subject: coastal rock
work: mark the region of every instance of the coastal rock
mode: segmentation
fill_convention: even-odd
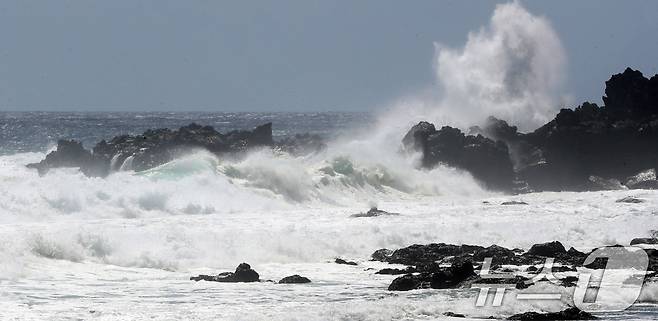
[[[468,171],[477,179],[489,188],[504,190],[511,190],[513,183],[514,175],[512,163],[510,159],[507,146],[499,141],[494,141],[481,135],[465,135],[458,129],[446,126],[437,131],[432,123],[422,122],[412,127],[402,140],[405,151],[422,151],[422,167],[431,168],[439,164],[444,164]]]
[[[646,244],[649,245],[658,244],[658,238],[634,238],[630,243],[630,245]]]
[[[424,288],[442,289],[455,288],[460,287],[461,284],[468,279],[476,276],[475,274],[473,265],[470,262],[454,263],[450,268],[444,269],[438,269],[433,272],[422,272],[416,275],[412,274],[408,274],[394,279],[387,289],[390,291],[405,291]]]
[[[617,203],[643,203],[644,201],[644,200],[637,198],[629,196],[616,200]]]
[[[293,276],[288,276],[281,279],[278,283],[283,284],[300,284],[309,283],[312,281],[311,280],[305,277],[298,275],[291,275]]]
[[[351,261],[347,261],[341,258],[336,258],[334,262],[334,263],[339,264],[346,265],[350,265],[354,266],[358,265],[358,263]]]
[[[552,242],[542,243],[533,245],[527,253],[528,255],[532,255],[546,257],[555,257],[560,256],[567,253],[567,252],[563,245],[558,241],[554,241]]]
[[[232,283],[243,282],[259,282],[259,274],[251,268],[249,264],[245,263],[241,263],[236,269],[235,272],[224,272],[219,274],[215,276],[204,275],[200,275],[196,277],[191,277],[190,280],[197,281],[203,280],[207,281],[222,282]]]
[[[537,312],[527,312],[510,316],[508,320],[572,320],[594,320],[598,318],[591,314],[574,307],[562,311],[558,312],[541,313]]]
[[[658,139],[658,76],[648,79],[638,71],[627,68],[623,73],[614,75],[606,83],[604,106],[586,102],[573,109],[563,109],[549,122],[531,133],[519,133],[515,126],[511,126],[502,120],[491,117],[480,127],[476,126],[471,128],[468,136],[464,136],[458,129],[447,127],[438,130],[431,124],[422,122],[412,128],[402,140],[406,150],[413,149],[423,153],[422,165],[428,169],[441,163],[468,171],[489,188],[504,190],[511,188],[517,192],[544,191],[577,191],[634,188],[658,189],[655,172],[658,165],[658,150],[655,143]]]
[[[501,205],[528,205],[528,203],[521,201],[504,201],[506,202],[502,202]]]
[[[397,216],[401,214],[397,213],[391,213],[386,211],[380,210],[375,207],[372,207],[368,212],[364,213],[360,213],[351,215],[350,217],[360,218],[363,217],[368,217],[387,216]]]
[[[168,162],[192,149],[204,149],[217,155],[234,154],[243,152],[250,148],[262,146],[270,146],[274,144],[272,136],[272,124],[268,123],[257,127],[250,131],[240,130],[222,134],[209,126],[202,126],[194,123],[176,130],[164,129],[147,130],[143,134],[134,136],[128,135],[117,136],[108,141],[102,140],[90,151],[84,149],[80,143],[73,141],[59,141],[57,149],[47,155],[45,159],[38,163],[28,164],[28,167],[37,169],[41,175],[47,173],[49,169],[61,167],[77,167],[88,176],[107,176],[110,172],[125,168],[130,170],[141,171],[156,167]]]
[[[409,267],[405,269],[403,269],[385,268],[375,272],[375,274],[388,275],[411,274],[410,273],[418,272],[415,268]]]

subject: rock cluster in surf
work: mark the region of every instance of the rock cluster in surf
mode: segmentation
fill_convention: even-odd
[[[272,123],[267,123],[250,130],[238,130],[222,134],[210,126],[202,126],[194,123],[175,130],[165,128],[149,130],[140,135],[125,135],[117,136],[108,141],[103,140],[90,150],[85,150],[80,142],[68,140],[60,140],[56,150],[48,154],[45,159],[38,163],[27,164],[28,167],[37,169],[42,176],[52,168],[67,167],[77,167],[86,175],[103,177],[124,167],[131,170],[142,171],[167,163],[193,149],[203,149],[217,155],[234,157],[252,148],[259,147],[267,147],[276,148],[294,153],[300,153],[304,151],[322,149],[324,145],[322,138],[316,135],[298,135],[286,138],[277,143],[272,137]]]
[[[586,102],[575,109],[563,109],[549,122],[531,133],[519,133],[517,127],[508,125],[505,121],[490,117],[482,127],[472,127],[468,136],[457,129],[446,126],[437,131],[431,123],[422,122],[413,127],[402,140],[406,150],[422,151],[422,167],[431,168],[441,163],[466,170],[490,188],[509,191],[577,191],[628,188],[657,188],[656,171],[658,162],[658,74],[648,79],[640,72],[629,68],[622,73],[614,75],[606,83],[604,106]]]
[[[552,272],[575,272],[577,267],[585,267],[591,269],[601,269],[605,267],[605,262],[598,260],[585,264],[589,254],[581,252],[572,247],[568,250],[558,241],[534,244],[528,251],[517,249],[509,249],[496,245],[485,247],[474,245],[457,245],[441,243],[435,243],[423,245],[417,244],[395,250],[382,249],[375,251],[372,255],[372,260],[396,264],[408,265],[406,269],[393,269],[387,268],[376,272],[376,274],[403,275],[393,280],[387,290],[396,291],[404,291],[427,288],[439,289],[452,288],[467,288],[474,283],[491,283],[490,279],[484,280],[473,271],[481,268],[486,258],[491,258],[491,273],[513,272],[501,266],[531,266],[526,270],[514,272],[514,277],[504,281],[519,289],[524,289],[537,282],[528,277],[539,273],[547,258],[552,258],[557,265],[552,268]],[[649,259],[648,277],[653,277],[658,271],[658,250],[651,248],[644,249]],[[571,274],[558,277],[559,285],[570,287],[575,285],[577,278]],[[631,241],[632,245],[651,244],[658,241],[652,238],[638,238]]]

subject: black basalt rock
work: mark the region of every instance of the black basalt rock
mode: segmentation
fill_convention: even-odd
[[[513,167],[508,154],[508,147],[502,142],[492,140],[481,135],[465,135],[458,129],[446,126],[437,131],[432,123],[422,122],[413,127],[403,138],[403,143],[405,150],[414,150],[422,152],[422,167],[431,168],[441,163],[468,171],[477,179],[489,188],[503,190],[512,190],[514,176]]]
[[[218,155],[237,155],[246,151],[251,148],[263,146],[272,146],[274,142],[272,136],[272,124],[268,123],[257,127],[250,131],[246,130],[234,131],[224,134],[217,132],[213,127],[200,125],[193,123],[177,130],[163,129],[150,129],[139,135],[125,135],[117,136],[108,141],[102,140],[90,151],[83,148],[80,142],[73,141],[59,140],[57,149],[47,155],[45,159],[38,163],[28,164],[29,168],[35,168],[43,175],[53,168],[64,167],[76,167],[89,176],[104,176],[123,167],[130,170],[141,171],[153,168],[171,161],[177,157],[185,154],[194,149],[203,149]]]
[[[510,316],[508,320],[572,320],[594,320],[598,318],[589,313],[581,310],[575,307],[574,307],[558,312],[541,313],[537,312],[527,312]]]
[[[311,283],[311,280],[305,277],[298,275],[294,275],[290,276],[287,276],[282,279],[277,283],[284,284],[298,284]]]
[[[203,280],[207,281],[220,282],[232,283],[245,282],[256,282],[260,281],[258,273],[252,269],[250,265],[246,263],[240,263],[234,272],[224,272],[219,274],[215,276],[205,275],[200,275],[196,277],[191,277],[190,280],[197,281]]]

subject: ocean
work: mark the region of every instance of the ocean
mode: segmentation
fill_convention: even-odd
[[[418,169],[416,158],[399,152],[401,138],[412,123],[381,123],[372,113],[11,113],[0,113],[0,320],[423,320],[450,319],[444,312],[462,313],[472,318],[503,317],[527,311],[557,311],[568,307],[573,289],[560,288],[564,293],[562,300],[523,302],[507,295],[501,307],[475,307],[477,290],[420,290],[390,293],[386,288],[396,276],[373,274],[379,268],[399,266],[369,260],[376,249],[438,242],[528,249],[532,244],[556,240],[585,252],[600,245],[628,244],[632,238],[645,237],[658,228],[658,191],[626,190],[596,192],[550,192],[510,195],[485,190],[467,173],[442,165],[430,171]],[[123,134],[138,134],[149,128],[177,128],[192,122],[212,126],[223,132],[272,122],[275,139],[308,132],[328,138],[327,150],[311,155],[295,157],[265,149],[252,151],[244,160],[225,160],[200,150],[153,169],[136,173],[127,168],[104,178],[88,178],[75,169],[56,169],[42,177],[24,165],[42,160],[60,138],[81,140],[88,149],[100,140]],[[307,284],[193,282],[189,276],[233,271],[240,262],[248,262],[264,280],[277,280],[296,273],[312,280]],[[599,315],[603,320],[655,320],[658,315],[658,285],[646,285],[636,304],[630,310]],[[373,206],[401,215],[364,218],[349,217]],[[614,202],[628,195],[647,201],[635,204]],[[504,206],[499,204],[508,200],[526,201],[527,206]],[[335,257],[358,262],[356,266],[334,264]]]

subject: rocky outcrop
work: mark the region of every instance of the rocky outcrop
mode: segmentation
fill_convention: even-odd
[[[407,152],[418,151],[422,153],[422,166],[428,168],[441,164],[459,168],[467,171],[486,186],[493,189],[506,190],[511,190],[514,177],[514,173],[507,146],[502,142],[492,140],[481,135],[466,135],[458,129],[446,126],[439,130],[435,129],[434,125],[426,122],[422,122],[412,127],[403,139],[403,147]]]
[[[420,123],[410,130],[403,140],[403,145],[423,152],[423,166],[432,167],[442,162],[468,171],[492,188],[504,189],[514,179],[522,184],[515,185],[515,190],[520,192],[535,191],[557,191],[570,190],[575,191],[629,188],[658,188],[655,171],[658,166],[658,147],[655,143],[658,139],[658,75],[648,79],[640,72],[628,68],[623,73],[612,76],[606,83],[604,106],[586,102],[574,109],[562,109],[554,119],[531,133],[519,133],[516,127],[491,116],[483,126],[471,128],[468,136],[461,137],[461,132],[452,128],[445,128],[437,132],[432,124]],[[483,152],[482,149],[491,151],[500,142],[506,146],[508,153],[507,159],[513,163],[513,173],[508,172],[499,152]],[[473,148],[481,152],[469,155],[479,159],[470,161],[463,158],[464,152],[459,143],[466,140],[473,143]],[[487,137],[488,141],[478,137]]]
[[[476,277],[472,263],[468,262],[455,263],[447,269],[435,268],[428,271],[424,271],[419,274],[408,274],[394,279],[387,289],[390,291],[406,291],[416,289],[428,288],[439,289],[457,288],[462,286],[470,278]]]
[[[224,272],[214,276],[208,275],[201,275],[194,277],[190,277],[190,280],[196,281],[200,281],[202,280],[206,281],[221,282],[233,283],[242,282],[256,282],[260,281],[258,273],[252,269],[250,265],[246,263],[242,263],[236,268],[235,272]]]
[[[352,261],[348,261],[341,258],[336,258],[334,262],[334,263],[344,265],[348,265],[355,266],[359,264],[357,263]]]
[[[372,207],[368,212],[364,213],[359,213],[350,215],[350,217],[360,218],[363,217],[368,217],[387,216],[397,216],[401,214],[397,213],[393,213],[382,210],[380,210],[375,207]]]
[[[291,275],[293,276],[289,276],[285,277],[278,282],[280,284],[300,284],[309,283],[312,281],[311,280],[305,277],[298,275]]]
[[[272,146],[274,142],[272,136],[272,124],[268,123],[257,127],[250,131],[234,131],[224,134],[218,132],[212,127],[199,125],[194,123],[176,130],[164,129],[148,130],[142,134],[134,136],[126,135],[118,136],[108,141],[102,140],[90,151],[84,149],[80,143],[73,141],[59,141],[57,149],[47,155],[45,159],[40,162],[26,165],[31,168],[35,168],[43,175],[53,168],[64,167],[77,167],[88,176],[107,176],[110,172],[119,170],[123,168],[138,171],[146,170],[166,163],[192,149],[203,149],[218,155],[234,154],[243,152],[250,148],[262,146]]]
[[[581,310],[575,307],[573,307],[559,312],[540,313],[538,312],[527,312],[510,316],[507,320],[594,320],[598,318],[589,313]]]

